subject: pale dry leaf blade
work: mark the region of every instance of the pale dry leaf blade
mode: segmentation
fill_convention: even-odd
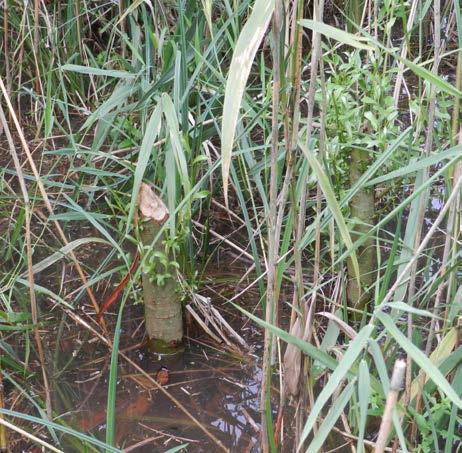
[[[329,319],[336,323],[339,328],[351,339],[353,339],[356,337],[357,333],[355,330],[344,321],[342,320],[334,314],[329,312],[318,312],[317,315],[321,315],[328,318]]]

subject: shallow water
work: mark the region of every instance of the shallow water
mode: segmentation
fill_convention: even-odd
[[[174,355],[161,357],[148,351],[143,342],[143,328],[136,330],[142,320],[142,306],[127,307],[123,324],[120,347],[144,370],[154,377],[163,365],[169,372],[169,382],[163,387],[184,406],[196,420],[223,443],[228,450],[248,452],[258,451],[259,409],[259,394],[261,378],[261,370],[257,356],[261,340],[260,331],[249,325],[243,327],[245,319],[226,308],[226,316],[253,349],[236,354],[212,341],[199,331],[187,333],[191,336],[186,339],[184,351]],[[144,452],[163,451],[185,443],[189,444],[188,451],[221,451],[215,442],[189,417],[145,377],[128,365],[123,359],[119,358],[116,411],[116,445],[120,448],[128,448],[146,439],[148,443],[128,451]],[[55,372],[59,376],[54,383],[53,401],[55,410],[64,414],[63,419],[77,430],[105,440],[108,369],[110,355],[107,349],[89,336],[82,335],[78,327],[68,323],[69,331],[63,335],[59,349],[60,355]],[[78,451],[80,447],[69,444],[67,451]],[[57,338],[57,325],[51,337]]]

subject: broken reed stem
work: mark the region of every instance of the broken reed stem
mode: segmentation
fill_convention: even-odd
[[[47,193],[42,182],[23,132],[18,120],[14,109],[12,105],[1,76],[0,77],[0,88],[3,94],[17,131],[23,148],[40,192],[46,207],[50,215],[54,214],[52,206]],[[99,306],[93,293],[90,287],[89,287],[87,279],[73,251],[69,251],[69,255],[73,261],[80,278],[94,308],[97,314],[99,311]],[[64,245],[68,245],[68,241],[65,234],[57,220],[52,221]],[[108,335],[108,331],[104,319],[102,319],[101,325],[106,335]]]
[[[279,137],[278,116],[280,97],[280,42],[282,23],[282,5],[280,0],[276,0],[273,16],[272,31],[274,39],[273,58],[272,138],[269,199],[268,232],[268,267],[265,321],[273,324],[276,318],[277,306],[275,287],[277,280],[277,258],[279,245],[276,236],[277,202],[277,164]],[[265,329],[262,374],[260,408],[261,418],[261,446],[263,453],[267,453],[271,450],[269,444],[271,436],[269,424],[267,420],[271,420],[271,399],[272,357],[273,335],[269,329]]]
[[[389,436],[391,432],[393,413],[398,397],[398,396],[403,384],[406,367],[406,362],[403,360],[397,360],[395,363],[392,375],[383,416],[375,448],[375,453],[383,453],[387,445]]]
[[[31,309],[31,313],[33,325],[33,333],[37,348],[42,373],[45,392],[45,398],[47,415],[51,419],[52,415],[51,400],[51,395],[46,371],[46,367],[43,346],[38,327],[38,314],[33,272],[31,232],[30,223],[31,214],[30,201],[23,173],[15,148],[13,140],[2,106],[0,104],[0,122],[4,130],[8,143],[18,178],[24,204],[25,214],[25,236],[27,260],[28,274],[29,292]]]

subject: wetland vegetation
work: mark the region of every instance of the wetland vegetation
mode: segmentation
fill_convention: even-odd
[[[462,14],[460,0],[2,0],[0,8],[0,450],[15,452],[244,451],[456,452],[461,449],[462,369],[461,184]]]

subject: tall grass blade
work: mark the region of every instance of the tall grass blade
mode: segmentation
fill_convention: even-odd
[[[72,241],[67,244],[51,255],[45,258],[39,262],[33,265],[32,270],[34,274],[41,272],[47,268],[63,258],[67,255],[72,251],[81,246],[90,243],[96,243],[109,244],[106,240],[100,238],[94,237],[88,238],[83,238]],[[20,276],[25,277],[27,272],[25,272]]]
[[[299,451],[301,447],[307,438],[311,431],[324,406],[333,394],[352,367],[354,363],[365,347],[374,329],[373,325],[366,325],[350,343],[347,350],[330,377],[317,397],[308,417],[299,440],[297,451]]]
[[[107,70],[99,68],[92,67],[72,64],[66,64],[61,66],[61,70],[65,71],[69,71],[82,74],[98,76],[111,77],[122,79],[133,79],[137,75],[126,71],[118,70]]]
[[[298,22],[304,27],[308,28],[315,32],[319,33],[329,38],[331,38],[339,42],[353,47],[358,49],[367,50],[374,50],[374,47],[370,46],[361,42],[368,39],[358,37],[352,34],[335,27],[326,24],[318,21],[307,19],[303,19]]]
[[[226,206],[228,202],[228,190],[229,172],[231,161],[232,151],[234,140],[242,98],[255,54],[264,36],[273,12],[275,4],[275,0],[256,0],[252,12],[249,17],[240,34],[234,50],[226,83],[221,132],[222,144],[222,171],[223,187]]]
[[[460,156],[462,151],[462,145],[458,145],[448,149],[437,153],[431,156],[412,160],[410,164],[386,174],[368,181],[365,184],[366,187],[376,185],[394,179],[406,177],[420,170],[428,168],[441,162],[444,160],[451,159],[455,162],[454,158]]]
[[[369,406],[370,390],[370,379],[369,368],[365,360],[361,360],[359,367],[358,384],[359,415],[359,432],[358,436],[357,449],[358,453],[362,453],[365,451],[363,442],[366,428],[368,407]]]
[[[324,444],[324,443],[341,414],[348,403],[354,391],[354,382],[350,382],[345,388],[339,396],[335,400],[323,421],[306,451],[306,453],[316,453],[320,451]]]
[[[17,412],[1,408],[0,409],[0,413],[12,417],[18,418],[32,422],[32,423],[54,429],[73,436],[84,442],[87,442],[103,449],[109,452],[114,453],[122,453],[122,450],[119,449],[106,444],[103,442],[97,439],[75,430],[48,420],[35,417],[30,415]]]
[[[347,226],[339,205],[336,199],[333,188],[327,176],[316,158],[306,145],[299,141],[299,145],[302,151],[312,168],[316,176],[320,186],[326,198],[328,206],[331,211],[339,229],[340,234],[346,246],[353,264],[355,275],[360,288],[360,274],[358,260],[353,248],[353,243]],[[296,245],[301,248],[301,243]]]
[[[138,201],[139,190],[147,167],[151,156],[153,146],[159,134],[161,126],[161,120],[162,108],[160,102],[155,108],[150,118],[146,127],[146,131],[142,141],[134,174],[134,179],[132,193],[130,201],[129,210],[127,221],[126,231],[129,230]]]
[[[374,314],[381,322],[389,333],[397,342],[412,358],[421,369],[432,379],[439,389],[447,395],[447,396],[457,407],[462,408],[462,401],[460,397],[445,378],[441,372],[423,352],[410,341],[406,337],[397,327],[390,316],[378,310]]]

